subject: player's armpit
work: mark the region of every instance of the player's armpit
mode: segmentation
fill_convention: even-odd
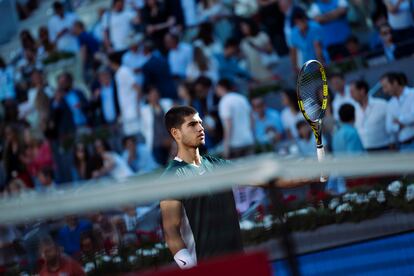
[[[186,247],[181,236],[180,230],[182,214],[182,205],[180,201],[176,200],[164,200],[160,202],[161,215],[162,217],[162,222],[164,233],[165,239],[172,254],[175,255],[179,251]]]

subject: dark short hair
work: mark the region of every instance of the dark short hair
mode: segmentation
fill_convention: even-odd
[[[353,82],[353,83],[358,90],[359,90],[363,89],[366,94],[367,94],[369,90],[369,86],[367,82],[366,81],[361,79],[362,80],[357,80]]]
[[[122,63],[122,58],[123,52],[113,52],[108,55],[109,62],[110,61],[112,63],[119,65]]]
[[[202,76],[198,77],[194,82],[195,87],[196,85],[200,85],[206,87],[211,87],[213,84],[212,80],[209,78],[205,76]]]
[[[291,17],[293,22],[297,20],[307,20],[308,18],[305,11],[302,9],[294,9]]]
[[[388,82],[393,83],[397,83],[402,86],[407,84],[407,79],[405,74],[400,72],[388,72],[381,76],[381,80],[383,79],[387,79]]]
[[[353,105],[348,103],[344,103],[346,104],[341,105],[339,111],[339,116],[340,120],[344,123],[349,123],[354,121],[355,119],[355,109]]]
[[[228,91],[232,90],[234,87],[233,82],[231,80],[224,78],[220,79],[217,83],[217,86],[220,86],[224,88]]]
[[[227,39],[225,43],[224,48],[233,47],[239,47],[239,40],[237,38],[233,37],[232,37],[228,39]]]
[[[184,122],[184,118],[191,115],[198,113],[197,110],[190,106],[175,106],[177,107],[173,107],[165,114],[164,118],[165,124],[167,130],[171,135],[171,128],[175,128],[179,129]]]
[[[297,124],[295,125],[297,130],[298,130],[302,127],[304,126],[308,126],[308,123],[304,120],[299,120],[295,123]]]
[[[53,4],[53,8],[56,12],[56,10],[60,10],[64,9],[64,8],[63,4],[59,1],[55,1]]]
[[[331,79],[336,77],[344,80],[345,78],[343,73],[339,71],[334,71],[336,72],[331,72],[329,78],[330,76],[330,80]]]
[[[135,136],[131,135],[123,137],[122,142],[122,144],[125,148],[127,141],[132,140],[134,142],[138,141],[137,140]]]

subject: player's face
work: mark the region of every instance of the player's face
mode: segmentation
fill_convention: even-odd
[[[197,112],[196,114],[185,117],[185,121],[182,125],[180,131],[179,143],[180,143],[184,146],[188,147],[192,147],[196,148],[201,146],[205,144],[205,138],[204,129],[202,125],[202,121]]]

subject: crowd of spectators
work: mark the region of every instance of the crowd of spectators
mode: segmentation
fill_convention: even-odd
[[[205,152],[220,154],[226,158],[235,158],[261,151],[275,151],[282,155],[312,156],[316,154],[314,137],[298,108],[294,87],[280,88],[276,97],[249,93],[251,87],[295,75],[305,60],[318,59],[327,65],[356,57],[372,60],[391,61],[411,55],[414,51],[410,39],[414,37],[413,3],[408,0],[329,0],[307,1],[279,0],[235,1],[201,0],[113,0],[108,8],[98,10],[97,22],[87,27],[74,10],[69,12],[61,2],[53,2],[53,15],[34,33],[24,29],[20,34],[21,50],[19,58],[9,63],[0,58],[1,146],[0,190],[3,197],[15,196],[26,190],[46,191],[58,189],[62,185],[87,185],[87,181],[103,178],[119,180],[134,175],[148,173],[163,167],[175,153],[175,148],[164,126],[163,115],[174,105],[190,105],[197,109],[203,121],[206,134]],[[384,150],[412,150],[414,146],[414,92],[408,85],[407,77],[402,72],[387,72],[380,80],[386,99],[371,96],[369,84],[362,79],[347,83],[341,71],[328,74],[331,93],[330,105],[324,121],[324,140],[328,150],[334,154],[360,154],[367,151]],[[74,271],[78,269],[70,259],[61,258],[56,242],[73,258],[80,260],[85,233],[99,233],[102,249],[111,250],[127,233],[136,231],[137,210],[131,206],[114,216],[95,214],[87,218],[70,217],[62,221],[17,227],[0,226],[0,267],[4,269],[18,262],[23,253],[29,256],[31,269],[36,267],[39,256],[29,245],[32,231],[46,233],[40,244],[43,259],[51,259],[49,269],[68,267]],[[73,74],[66,72],[59,74],[54,85],[48,83],[46,60],[63,52],[76,56],[81,64],[81,80],[75,81]],[[291,65],[280,69],[281,59],[287,58]],[[17,241],[25,241],[26,248],[17,248]],[[56,240],[46,239],[52,232]]]

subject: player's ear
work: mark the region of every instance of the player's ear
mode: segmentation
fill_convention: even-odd
[[[177,128],[171,128],[170,132],[174,139],[176,140],[180,137],[180,133],[181,134],[179,129]]]

